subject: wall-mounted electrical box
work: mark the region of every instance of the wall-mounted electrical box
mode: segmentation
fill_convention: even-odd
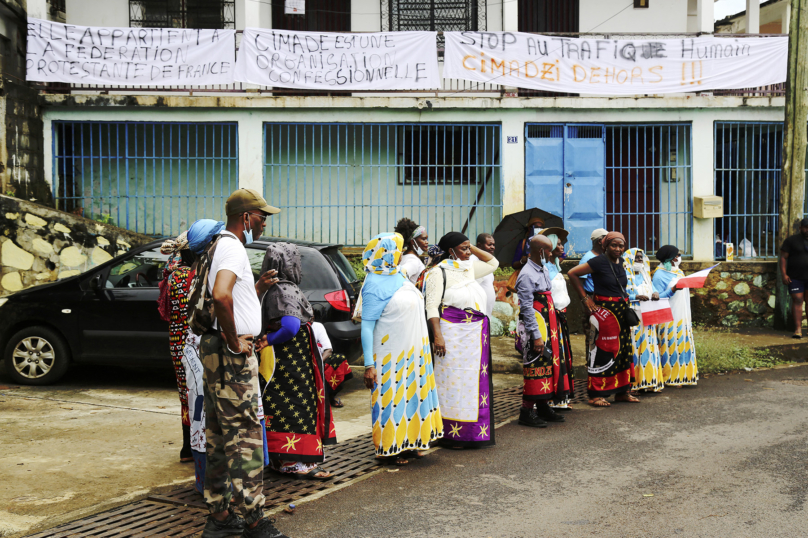
[[[693,215],[697,218],[711,219],[723,217],[723,198],[720,196],[700,196],[694,197]]]

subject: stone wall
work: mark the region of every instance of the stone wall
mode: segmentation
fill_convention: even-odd
[[[25,2],[17,0],[0,0],[0,69],[0,144],[0,193],[49,205],[53,204],[50,184],[45,180],[43,146],[44,140],[42,110],[38,91],[28,86],[25,81],[26,26]]]
[[[710,326],[739,327],[760,326],[772,327],[773,323],[777,261],[755,262],[736,261],[722,263],[710,273],[704,288],[691,290],[691,307],[694,323]],[[515,305],[514,297],[509,295],[506,288],[507,277],[499,277],[495,283],[497,298],[494,314],[502,323],[505,329],[515,327],[515,321],[518,317],[518,309]],[[573,332],[580,332],[583,313],[581,304],[568,281],[568,291],[572,300],[567,312],[569,328]],[[712,266],[715,262],[685,262],[681,266],[686,275]],[[562,269],[565,274],[577,261],[562,262]],[[652,265],[652,270],[657,266],[655,261]]]
[[[11,197],[0,195],[0,297],[33,286],[57,280],[78,274],[104,262],[134,246],[149,242],[151,238],[40,205]]]

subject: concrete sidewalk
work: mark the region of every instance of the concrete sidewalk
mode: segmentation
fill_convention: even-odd
[[[179,452],[182,443],[179,401],[173,371],[90,366],[77,366],[57,386],[45,387],[12,386],[6,378],[0,376],[0,449],[0,537],[21,536],[38,529],[48,528],[191,483],[194,475],[193,465],[179,463]],[[371,431],[369,395],[362,382],[364,367],[354,367],[354,378],[348,381],[340,395],[345,407],[333,410],[338,440],[343,442]],[[499,374],[494,376],[495,389],[521,385],[522,376]]]

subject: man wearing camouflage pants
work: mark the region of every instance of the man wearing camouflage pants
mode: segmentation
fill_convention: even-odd
[[[253,352],[253,338],[261,332],[261,309],[257,294],[265,279],[256,286],[245,247],[263,232],[267,216],[281,211],[269,205],[255,190],[239,189],[228,198],[225,207],[227,224],[218,241],[211,264],[207,285],[213,299],[216,322],[213,329],[202,336],[200,348],[204,372],[204,400],[207,438],[206,455],[205,499],[211,513],[202,534],[202,538],[222,538],[235,535],[250,538],[285,538],[263,514],[263,438],[258,413],[260,398],[258,382],[258,362]],[[230,506],[238,507],[244,515],[243,519],[229,510]]]

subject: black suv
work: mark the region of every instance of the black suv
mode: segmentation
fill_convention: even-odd
[[[159,317],[157,309],[158,287],[168,257],[159,252],[162,239],[138,247],[86,272],[63,280],[34,287],[0,299],[0,348],[7,372],[16,383],[34,385],[44,385],[54,383],[66,372],[70,362],[145,364],[170,364],[168,324]],[[262,238],[246,247],[254,275],[258,278],[266,247],[269,242],[284,241],[296,244],[301,255],[303,276],[300,288],[312,304],[316,321],[323,323],[335,349],[353,359],[361,355],[360,326],[351,321],[351,312],[361,284],[347,259],[339,252],[340,245],[315,243],[282,238]]]

